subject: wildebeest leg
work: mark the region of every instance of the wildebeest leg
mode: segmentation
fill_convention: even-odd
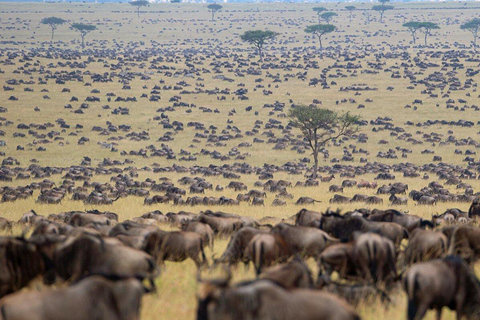
[[[415,301],[409,300],[408,305],[408,319],[411,320],[419,320],[423,319],[428,309],[429,304],[424,302],[419,305],[421,306],[417,306]]]
[[[440,307],[436,309],[436,319],[439,320],[441,319],[442,311],[442,307]]]

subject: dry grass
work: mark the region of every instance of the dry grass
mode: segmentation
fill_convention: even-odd
[[[423,133],[438,132],[446,139],[449,129],[457,139],[470,137],[477,141],[478,129],[436,125],[426,128],[404,126],[406,121],[422,122],[429,119],[477,121],[478,114],[471,109],[461,112],[445,108],[445,101],[440,90],[434,90],[441,98],[432,98],[419,93],[425,88],[419,84],[414,90],[406,88],[411,84],[408,78],[395,79],[385,69],[403,72],[402,63],[412,63],[413,58],[440,65],[426,70],[412,66],[419,80],[434,72],[442,72],[443,56],[433,57],[425,52],[435,49],[413,48],[409,42],[411,37],[401,26],[405,21],[422,19],[439,23],[442,28],[429,38],[432,44],[444,46],[435,50],[446,51],[455,46],[468,45],[471,39],[469,33],[460,30],[459,25],[479,13],[476,3],[427,3],[395,4],[396,10],[386,13],[386,23],[373,22],[367,26],[361,11],[356,11],[352,25],[347,25],[348,17],[343,4],[325,4],[340,15],[334,21],[339,31],[327,37],[325,43],[331,47],[341,47],[345,54],[369,49],[364,58],[356,60],[364,69],[378,60],[373,49],[392,53],[409,52],[410,60],[380,58],[384,70],[376,74],[357,73],[333,67],[333,63],[346,64],[342,57],[335,59],[315,57],[319,67],[261,70],[261,75],[236,77],[234,72],[239,66],[234,54],[240,59],[257,61],[253,51],[239,41],[238,35],[245,30],[267,28],[281,33],[277,41],[267,47],[268,56],[280,58],[283,53],[291,49],[289,56],[281,58],[287,63],[303,64],[302,51],[295,57],[295,48],[308,47],[309,53],[315,53],[316,42],[302,31],[307,25],[317,23],[317,18],[311,10],[314,4],[226,4],[214,23],[209,21],[210,16],[204,5],[180,4],[154,4],[144,9],[139,20],[129,4],[36,4],[2,3],[0,9],[0,84],[12,78],[36,81],[33,85],[17,85],[14,91],[3,91],[0,97],[0,106],[7,107],[9,112],[1,115],[15,124],[1,127],[7,146],[0,148],[6,155],[17,158],[25,168],[34,157],[43,166],[67,166],[80,164],[83,156],[90,156],[94,167],[104,158],[120,160],[133,159],[136,167],[179,164],[186,166],[234,163],[234,159],[222,162],[198,154],[195,163],[153,158],[121,155],[100,147],[109,137],[125,135],[118,133],[102,136],[90,130],[94,126],[106,127],[106,122],[130,125],[135,132],[149,131],[150,140],[137,142],[126,139],[117,142],[119,151],[138,150],[152,144],[159,147],[157,140],[167,132],[152,118],[160,114],[155,110],[171,105],[169,99],[179,91],[161,90],[161,102],[150,102],[139,97],[161,81],[172,86],[181,81],[188,83],[186,90],[219,88],[235,91],[242,82],[249,91],[247,101],[232,100],[229,94],[224,102],[217,100],[217,95],[197,94],[183,95],[181,101],[197,105],[190,114],[179,108],[175,113],[167,113],[171,119],[183,122],[198,121],[224,130],[228,119],[243,132],[252,129],[256,120],[268,121],[270,110],[261,107],[267,103],[311,103],[313,99],[321,100],[324,107],[357,113],[367,120],[387,116],[418,140]],[[117,56],[125,60],[107,59],[108,64],[123,64],[116,71],[97,58],[84,69],[58,65],[59,62],[87,61],[87,54],[72,60],[45,57],[47,51],[54,52],[54,48],[79,50],[79,36],[65,26],[58,27],[53,45],[49,43],[49,29],[39,24],[41,18],[52,15],[76,22],[96,23],[100,29],[87,36],[88,49],[115,48],[114,40],[124,48],[128,46],[137,52],[155,47],[169,51],[171,60],[155,63],[179,71],[189,72],[185,50],[193,50],[188,62],[200,70],[196,77],[167,76],[164,71],[151,69],[153,56],[142,62],[130,59],[130,55],[118,49]],[[192,319],[195,315],[196,269],[191,261],[180,263],[168,263],[157,281],[159,292],[144,298],[142,319]],[[368,144],[358,146],[369,150],[368,160],[391,164],[407,161],[418,165],[431,162],[433,155],[420,153],[427,148],[442,156],[444,162],[461,165],[465,156],[453,154],[454,149],[475,149],[471,146],[414,145],[390,135],[389,131],[372,132],[368,126]],[[9,203],[0,203],[0,215],[14,221],[31,208],[43,215],[71,210],[97,209],[117,212],[123,221],[156,209],[166,212],[184,210],[198,212],[208,207],[179,207],[168,205],[143,206],[143,198],[131,197],[121,199],[110,206],[91,206],[65,199],[60,205],[44,205],[35,203],[37,192],[33,198]],[[289,218],[301,208],[293,204],[299,196],[309,196],[323,202],[307,207],[319,211],[326,210],[333,195],[327,191],[329,184],[324,183],[314,188],[293,188],[289,190],[295,197],[284,207],[271,207],[274,194],[268,194],[265,207],[254,207],[247,204],[217,209],[257,218],[269,216],[279,219]],[[130,79],[131,90],[122,90],[123,85],[116,77],[112,82],[85,84],[93,81],[85,74],[83,81],[56,85],[51,78],[46,86],[38,84],[38,66],[44,66],[48,72],[88,71],[92,73],[118,73],[126,70],[150,76],[150,80]],[[52,123],[60,117],[72,126],[62,136],[64,140],[45,144],[47,152],[37,152],[33,137],[13,138],[19,123]],[[274,151],[271,144],[254,144],[248,148],[239,148],[242,153],[248,153],[245,163],[260,167],[265,163],[279,165],[308,156],[291,150]],[[204,141],[191,145],[196,130],[185,126],[168,145],[177,153],[182,149],[196,153],[204,148],[225,154],[242,142],[251,142],[253,137],[245,136],[240,139],[225,142],[226,146],[211,146]],[[404,319],[406,306],[405,296],[400,291],[392,296],[394,302],[387,311],[378,303],[359,306],[358,311],[366,319]],[[469,204],[440,203],[434,207],[416,206],[411,200],[408,205],[396,208],[428,218],[453,206],[466,210]],[[336,75],[338,70],[347,77],[327,78],[338,83],[327,89],[307,85],[309,80],[301,80],[297,76],[284,80],[286,75],[306,72],[306,79],[318,78],[323,68],[330,68],[328,75]],[[6,52],[27,51],[43,47],[42,55],[34,57],[24,69],[32,69],[28,74],[18,69],[22,55],[12,58],[15,65],[6,63]],[[101,102],[91,103],[85,114],[76,114],[63,106],[71,103],[76,110],[94,88],[100,90]],[[399,146],[413,150],[407,159],[378,159],[375,154]],[[234,63],[235,67],[218,67],[223,75],[235,81],[229,82],[214,78],[215,73],[202,72],[203,68],[212,70],[212,62]],[[465,98],[470,105],[477,102],[476,88],[450,92],[451,99]],[[379,89],[356,96],[354,92],[340,92],[338,88],[363,83]],[[177,181],[184,174],[140,172],[137,180],[167,178]],[[433,175],[427,180],[404,178],[397,174],[397,179],[418,190],[437,178]],[[130,108],[130,116],[115,116],[100,107],[108,103],[113,108],[120,106]],[[123,97],[137,97],[139,102],[107,102],[105,95],[109,91]],[[457,76],[462,83],[467,79],[466,68],[478,69],[478,61],[463,61],[465,69],[457,69]],[[253,278],[253,271],[239,266],[234,273],[235,280]],[[305,178],[277,172],[275,178],[295,182]],[[223,192],[208,191],[205,195],[236,197],[236,192],[227,190]],[[416,110],[403,108],[418,97],[425,102]],[[331,157],[342,158],[343,147],[329,146]],[[241,180],[251,188],[257,179],[256,175],[243,175]],[[225,186],[230,181],[219,177],[207,177],[208,182]],[[215,253],[220,254],[227,244],[227,238],[215,243]],[[354,188],[345,190],[345,196],[373,192]],[[255,91],[258,78],[273,95],[264,95],[261,88]],[[344,211],[365,206],[359,203],[339,206]],[[30,180],[16,180],[3,184],[13,186],[28,184]],[[357,103],[336,105],[336,100],[354,98]],[[200,106],[216,109],[221,113],[202,113]],[[91,140],[84,146],[76,145],[81,136]],[[95,181],[109,182],[110,176],[94,176]],[[480,181],[468,181],[476,192],[480,189]],[[246,112],[245,107],[252,105],[258,116]],[[278,73],[282,82],[276,83],[270,76]],[[360,9],[369,9],[371,4],[354,4]],[[377,208],[389,208],[387,197],[383,196],[385,202]],[[226,55],[214,57],[205,53],[213,51]],[[374,178],[373,174],[360,177],[371,182]],[[354,162],[345,164],[358,165],[360,156],[356,154]],[[20,101],[8,101],[10,95],[16,95]],[[51,176],[58,185],[63,180],[58,176]],[[454,318],[451,312],[445,312],[444,319]],[[226,116],[231,109],[237,110],[235,116]],[[366,109],[356,109],[359,103],[365,103]],[[79,97],[79,102],[69,102],[72,96]],[[78,123],[85,127],[81,130],[72,128]],[[273,130],[278,138],[284,134],[279,130]],[[333,183],[340,184],[343,179],[337,176]],[[62,88],[70,88],[72,93],[62,93]],[[25,151],[16,150],[18,145],[25,146]],[[35,92],[23,92],[26,87],[32,88]],[[381,140],[389,141],[387,145],[377,144]],[[315,270],[315,264],[310,260],[309,265]],[[392,45],[405,46],[393,50]],[[32,112],[37,105],[41,112]],[[395,91],[386,90],[394,85]],[[454,186],[449,189],[458,193]]]

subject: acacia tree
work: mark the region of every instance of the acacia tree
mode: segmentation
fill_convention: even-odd
[[[473,36],[473,43],[475,53],[476,51],[476,45],[478,36],[478,32],[480,29],[480,19],[475,18],[475,19],[469,21],[463,24],[462,24],[460,28],[463,30],[466,30],[471,32]]]
[[[222,6],[218,4],[217,4],[213,3],[215,4],[210,4],[206,7],[211,11],[212,15],[212,21],[215,21],[215,17],[214,16],[216,12],[222,9]]]
[[[80,33],[82,41],[82,48],[86,47],[85,46],[84,39],[85,37],[88,33],[97,29],[95,25],[92,25],[80,23],[74,23],[76,24],[72,24],[71,27]]]
[[[320,22],[320,14],[325,11],[326,11],[328,10],[324,7],[313,7],[312,10],[317,13],[317,15]]]
[[[140,17],[140,8],[149,5],[149,1],[143,0],[134,0],[136,1],[131,1],[130,4],[135,7],[137,7],[137,17]]]
[[[304,31],[307,33],[309,33],[317,36],[319,40],[319,47],[321,51],[323,48],[321,39],[324,34],[330,33],[336,30],[336,26],[329,24],[316,24],[318,25],[313,25],[307,26],[307,27]]]
[[[321,108],[306,106],[297,106],[290,109],[289,116],[293,126],[299,128],[307,141],[308,145],[311,149],[314,160],[313,174],[312,177],[317,179],[318,165],[318,154],[321,147],[331,140],[336,139],[342,136],[350,136],[359,130],[354,124],[361,118],[352,115],[348,112],[340,115],[333,111]]]
[[[427,37],[431,34],[431,30],[436,29],[440,29],[440,28],[436,23],[428,22],[423,22],[419,24],[421,24],[421,28],[423,31],[425,36],[424,41],[425,39],[425,46],[427,46]]]
[[[383,23],[383,18],[385,11],[389,10],[393,10],[394,8],[393,6],[389,5],[384,5],[382,2],[382,5],[376,5],[372,7],[372,10],[376,11],[380,13],[380,23]]]
[[[412,21],[404,24],[402,26],[408,28],[408,30],[412,35],[414,45],[416,42],[416,33],[422,26],[421,27],[421,22]]]
[[[351,24],[352,20],[353,11],[357,10],[356,9],[356,7],[352,5],[348,5],[350,6],[346,6],[345,8],[348,12],[349,10],[349,24]]]
[[[49,25],[51,28],[51,39],[52,41],[54,37],[54,33],[58,25],[65,24],[63,23],[67,22],[66,20],[56,17],[46,17],[48,18],[43,18],[41,21],[42,24]]]
[[[247,31],[245,32],[240,36],[242,41],[246,42],[253,45],[257,49],[260,59],[261,62],[263,62],[263,47],[266,41],[273,39],[279,34],[277,33],[272,31],[266,30],[267,31],[259,30],[250,30],[252,31]]]
[[[320,17],[326,21],[328,23],[330,22],[333,17],[338,16],[338,14],[333,12],[325,12],[321,14]]]

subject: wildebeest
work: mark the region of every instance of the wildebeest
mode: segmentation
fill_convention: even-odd
[[[315,228],[300,226],[295,226],[284,223],[279,223],[272,229],[271,233],[280,235],[285,241],[291,255],[299,254],[305,258],[312,257],[317,258],[326,247],[334,243],[338,242],[338,240],[330,236],[322,230]]]
[[[194,232],[180,231],[167,232],[158,230],[160,231],[149,233],[145,242],[144,250],[152,256],[160,265],[167,261],[181,262],[188,258],[192,259],[198,268],[208,263],[204,251],[204,247],[206,244],[204,243],[200,234]]]
[[[479,216],[480,218],[480,198],[475,198],[472,203],[469,209],[468,213],[468,217],[471,218],[477,216]]]
[[[257,276],[262,272],[263,268],[271,265],[276,262],[281,262],[286,260],[291,255],[287,244],[283,238],[277,235],[266,233],[261,233],[254,236],[250,241],[245,249],[243,256],[243,259],[246,264],[251,261],[253,263]]]
[[[448,254],[460,256],[468,262],[474,262],[480,258],[480,228],[476,227],[462,225],[455,228],[452,233],[450,237],[449,242]]]
[[[300,288],[311,289],[314,287],[314,283],[313,278],[309,269],[305,262],[298,258],[289,261],[289,262],[271,267],[265,270],[260,276],[261,279],[267,279],[274,282],[278,285],[286,289]]]
[[[411,232],[410,240],[405,250],[405,260],[406,264],[411,264],[419,262],[441,258],[447,252],[447,237],[442,232],[420,229],[416,229]]]
[[[321,218],[322,218],[322,214],[319,212],[308,210],[304,208],[303,207],[295,216],[295,225],[302,226],[319,227]]]
[[[434,260],[413,265],[405,274],[403,280],[403,284],[408,297],[407,315],[409,320],[419,320],[423,318],[428,309],[436,309],[437,313],[437,318],[440,319],[443,307],[447,307],[457,312],[457,319],[461,319],[463,315],[470,319],[480,319],[480,283],[473,272],[467,264],[457,257],[450,256],[440,260]]]
[[[232,236],[225,250],[220,258],[214,259],[214,263],[227,263],[228,265],[232,265],[244,260],[243,259],[244,252],[251,239],[256,235],[260,233],[267,233],[267,231],[261,230],[251,227],[243,227],[235,233]]]
[[[296,289],[288,291],[269,280],[260,280],[243,283],[230,287],[226,281],[216,281],[204,282],[197,295],[198,301],[197,320],[240,319],[252,319],[263,320],[272,319],[285,320],[290,319],[305,320],[309,319],[326,320],[334,319],[339,320],[355,320],[360,319],[353,309],[341,299],[329,293],[314,290],[302,289]]]
[[[54,263],[57,274],[64,280],[75,280],[90,274],[100,274],[108,276],[133,277],[140,279],[149,279],[152,286],[154,278],[159,274],[154,259],[150,255],[144,252],[124,245],[120,240],[113,238],[103,238],[101,237],[84,234],[79,236],[70,238],[66,241],[58,245],[54,253]]]
[[[123,320],[135,320],[139,319],[141,300],[144,289],[140,281],[134,278],[112,281],[100,276],[91,276],[67,288],[51,289],[39,292],[35,291],[23,292],[6,297],[0,300],[0,307],[1,311],[0,320],[19,320],[23,319],[40,320],[59,320],[67,318],[78,320],[100,319]]]

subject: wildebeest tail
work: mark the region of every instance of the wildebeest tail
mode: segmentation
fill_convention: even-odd
[[[417,277],[419,277],[415,274],[411,276],[409,274],[404,280],[404,284],[406,292],[407,292],[408,300],[407,316],[408,320],[412,320],[415,318],[417,311],[417,307],[415,301],[415,292],[419,289],[419,285]]]
[[[256,270],[256,274],[257,278],[261,273],[262,269],[262,261],[264,254],[264,246],[263,242],[260,242],[260,244],[255,244],[253,247],[254,253],[253,251],[255,270]],[[259,248],[256,247],[259,245]]]
[[[202,239],[200,239],[200,249],[202,257],[202,262],[204,265],[207,261],[206,256],[204,250],[204,244]]]

